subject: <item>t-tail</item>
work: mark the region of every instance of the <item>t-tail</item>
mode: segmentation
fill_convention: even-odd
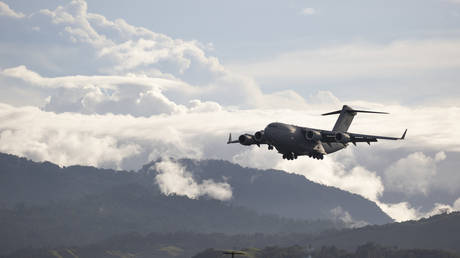
[[[358,112],[363,113],[389,114],[385,112],[368,111],[364,110],[355,110],[350,107],[346,105],[345,104],[341,110],[339,110],[323,114],[322,115],[324,116],[329,115],[340,114],[334,126],[333,131],[343,132],[347,132],[351,124],[354,117]]]

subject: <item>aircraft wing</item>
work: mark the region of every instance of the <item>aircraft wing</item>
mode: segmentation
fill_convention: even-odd
[[[407,133],[407,129],[406,129],[401,137],[395,137],[379,136],[362,134],[348,133],[347,133],[350,137],[350,142],[354,143],[359,142],[368,142],[366,143],[374,142],[378,142],[376,141],[380,139],[385,140],[401,140],[405,139],[406,133]]]
[[[365,142],[369,143],[372,142],[376,142],[380,139],[385,140],[402,140],[404,139],[407,132],[407,128],[401,137],[395,137],[379,136],[373,135],[359,134],[347,132],[344,133],[339,133],[331,131],[321,131],[321,135],[322,137],[321,141],[327,143],[335,142],[339,141],[340,142],[341,141],[336,138],[341,135],[337,135],[342,134],[342,137],[347,137],[348,139],[344,142],[350,142],[354,144],[358,142]]]

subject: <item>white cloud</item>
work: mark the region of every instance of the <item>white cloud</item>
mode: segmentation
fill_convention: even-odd
[[[0,1],[0,16],[5,16],[18,19],[21,18],[25,17],[25,15],[23,13],[19,12],[17,12],[13,10],[5,3]]]
[[[313,8],[304,8],[303,10],[302,8],[301,14],[304,15],[314,15],[316,12],[317,11]]]
[[[387,214],[398,222],[399,222],[416,219],[420,217],[420,215],[419,210],[412,207],[411,206],[408,202],[392,203],[387,203],[377,202],[377,205]]]
[[[330,211],[334,219],[343,223],[348,227],[351,228],[356,228],[363,227],[370,224],[364,221],[355,221],[349,213],[349,212],[345,210],[340,206],[338,206]]]
[[[436,163],[443,160],[447,157],[444,152],[437,153],[433,159],[421,152],[417,152],[397,161],[386,169],[385,174],[386,190],[395,191],[409,195],[422,194],[427,195],[430,190],[431,185],[437,175]]]
[[[458,198],[453,204],[453,209],[457,211],[460,211],[460,198]]]
[[[423,214],[419,214],[419,218],[423,217],[426,218],[436,215],[445,213],[449,213],[457,211],[460,211],[460,198],[457,198],[452,205],[440,203],[435,203],[435,204],[432,210]]]
[[[432,40],[399,40],[387,44],[353,43],[344,45],[330,46],[314,49],[296,51],[284,53],[267,60],[250,63],[232,64],[229,68],[240,73],[255,77],[260,81],[267,82],[273,79],[319,81],[340,80],[358,78],[362,79],[369,78],[387,78],[420,75],[420,73],[433,72],[443,69],[458,69],[460,65],[460,51],[458,47],[460,39],[434,39]]]
[[[185,169],[185,167],[175,162],[166,159],[155,164],[153,168],[159,172],[155,177],[156,181],[162,192],[167,195],[175,194],[180,195],[187,196],[188,198],[195,199],[205,195],[215,199],[222,200],[222,201],[231,199],[232,195],[231,187],[228,183],[224,182],[217,183],[210,179],[203,180],[203,183],[197,183],[194,179],[192,174]]]
[[[107,106],[113,104],[114,99],[98,88],[113,88],[113,84],[129,83],[138,85],[153,84],[172,102],[184,104],[193,99],[216,102],[222,105],[235,105],[247,107],[278,108],[294,107],[303,108],[307,106],[303,97],[293,91],[286,90],[265,95],[252,79],[232,73],[221,65],[218,59],[207,54],[202,43],[172,38],[163,34],[155,33],[144,28],[130,25],[121,19],[112,21],[99,14],[88,13],[86,1],[74,0],[66,5],[58,7],[54,10],[42,10],[25,21],[23,26],[30,28],[39,26],[40,30],[35,33],[42,35],[57,35],[53,42],[72,53],[78,48],[76,55],[84,58],[72,58],[72,63],[65,60],[56,60],[60,69],[80,67],[104,74],[112,74],[112,76],[73,76],[47,77],[21,66],[4,69],[3,75],[22,79],[31,84],[53,87],[65,93],[62,99],[58,96],[51,100],[50,105],[56,104],[59,106],[47,109],[60,112],[59,108],[68,107],[66,111],[90,113],[93,111],[97,113],[106,112]],[[89,100],[85,104],[99,102],[98,108],[93,109],[77,108],[82,103],[62,103],[70,96],[70,101],[74,102],[84,98]],[[132,115],[149,115],[149,111],[134,109]],[[77,89],[78,93],[60,90],[58,88],[80,88],[85,87],[83,91]],[[47,60],[52,63],[56,53],[45,54]],[[165,113],[180,111],[180,108],[170,107]],[[97,91],[85,98],[88,90]],[[163,84],[175,84],[174,89],[169,88]],[[143,91],[135,94],[152,95]],[[163,100],[158,100],[167,106],[171,106]],[[41,51],[49,51],[45,46]],[[122,95],[114,98],[123,99]],[[20,54],[25,46],[21,46]],[[23,40],[27,46],[28,40]],[[103,86],[100,80],[105,80]],[[160,95],[156,89],[155,94]],[[162,113],[154,111],[153,114]]]
[[[1,71],[0,75],[7,77],[15,78],[32,87],[44,88],[52,94],[46,102],[45,110],[57,112],[75,112],[89,114],[103,114],[107,113],[124,114],[130,114],[136,116],[149,116],[153,114],[172,113],[186,112],[186,107],[175,103],[167,98],[161,91],[176,91],[183,90],[186,95],[188,89],[192,91],[191,87],[181,81],[159,78],[152,78],[141,76],[69,76],[53,78],[45,78],[34,72],[29,70],[24,66],[19,66]]]

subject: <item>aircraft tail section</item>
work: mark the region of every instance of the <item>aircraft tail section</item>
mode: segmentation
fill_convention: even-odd
[[[323,116],[328,115],[339,114],[339,117],[336,122],[334,126],[333,131],[347,132],[352,122],[354,117],[358,112],[363,113],[370,113],[385,114],[389,114],[385,112],[368,111],[364,110],[355,110],[350,107],[346,105],[344,105],[342,109],[343,110],[339,110],[323,114],[322,113]]]

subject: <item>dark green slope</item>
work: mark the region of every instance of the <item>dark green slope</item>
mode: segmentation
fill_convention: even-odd
[[[427,219],[423,219],[416,221],[410,221],[399,223],[394,223],[378,226],[367,226],[362,228],[351,230],[345,230],[329,234],[325,234],[314,241],[315,245],[319,246],[327,244],[336,246],[347,249],[352,249],[363,243],[369,242],[373,242],[388,246],[397,246],[403,248],[417,248],[440,249],[460,251],[460,212],[452,212],[454,213],[436,215]]]
[[[350,213],[354,220],[367,222],[373,224],[382,224],[391,222],[391,218],[381,211],[376,204],[360,196],[339,189],[318,184],[308,180],[303,176],[272,170],[261,170],[245,168],[226,161],[216,160],[195,161],[186,159],[178,161],[185,165],[198,182],[208,178],[220,183],[225,177],[233,190],[233,197],[230,202],[235,205],[247,207],[261,213],[267,213],[295,219],[329,219],[333,218],[331,210],[339,206]],[[85,195],[101,193],[113,187],[133,183],[139,184],[159,191],[155,181],[156,171],[149,170],[154,163],[147,164],[137,172],[118,171],[107,169],[98,169],[93,167],[75,166],[61,168],[49,162],[39,163],[11,155],[0,153],[0,207],[13,207],[17,205],[41,205],[60,200],[78,199]]]
[[[192,200],[181,196],[165,196],[150,188],[137,184],[130,184],[115,187],[101,194],[88,195],[76,200],[59,202],[44,206],[27,208],[21,207],[14,209],[0,209],[0,253],[7,253],[20,248],[88,244],[111,236],[128,232],[136,232],[144,234],[155,232],[163,233],[180,231],[209,233],[216,232],[225,232],[231,234],[260,232],[265,233],[288,232],[316,233],[338,227],[337,223],[326,221],[303,221],[283,218],[273,215],[262,215],[247,208],[234,206],[224,202],[207,199]]]
[[[260,234],[242,235],[204,234],[188,232],[174,233],[151,233],[144,236],[136,233],[119,235],[93,244],[77,247],[69,247],[34,249],[24,249],[11,254],[8,258],[23,257],[53,257],[51,251],[56,251],[63,257],[71,257],[68,253],[69,249],[80,257],[111,257],[115,254],[141,258],[146,257],[174,257],[179,258],[191,257],[196,254],[195,258],[222,257],[220,251],[215,250],[230,249],[239,250],[249,248],[247,252],[256,257],[306,257],[307,253],[312,252],[314,257],[350,257],[386,257],[390,258],[403,257],[459,257],[460,249],[459,241],[460,229],[460,213],[452,213],[439,215],[426,219],[401,223],[396,223],[380,226],[369,226],[364,228],[329,232],[319,236],[302,234]]]

